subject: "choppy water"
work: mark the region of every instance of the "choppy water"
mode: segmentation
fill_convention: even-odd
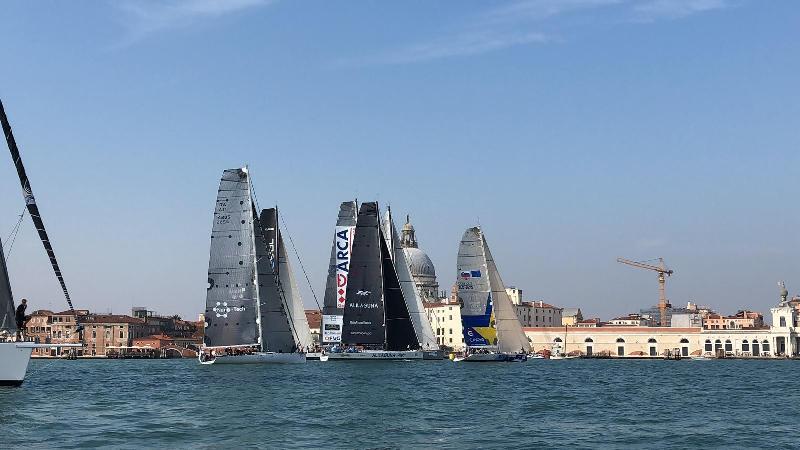
[[[32,361],[28,377],[21,388],[0,388],[0,447],[68,447],[181,448],[258,447],[421,448],[640,447],[789,447],[799,445],[800,398],[795,381],[800,361],[696,361],[536,360],[518,364],[458,364],[450,362],[309,362],[305,365],[200,366],[193,360],[95,360],[91,361]]]

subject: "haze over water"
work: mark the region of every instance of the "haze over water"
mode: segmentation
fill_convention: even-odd
[[[443,448],[615,447],[676,448],[699,447],[791,447],[796,445],[796,417],[800,416],[800,394],[779,382],[792,379],[797,369],[797,361],[722,360],[718,361],[609,360],[533,361],[516,364],[458,364],[450,362],[321,363],[312,361],[304,365],[201,366],[192,360],[53,361],[32,361],[28,377],[20,389],[0,389],[0,426],[7,447],[218,448],[222,447]]]

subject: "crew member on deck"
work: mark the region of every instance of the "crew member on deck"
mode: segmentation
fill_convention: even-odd
[[[22,339],[23,329],[27,320],[27,318],[25,314],[27,306],[27,299],[23,298],[19,306],[17,307],[15,316],[17,328],[17,335],[18,339]]]

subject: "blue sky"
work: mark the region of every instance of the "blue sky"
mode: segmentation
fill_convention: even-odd
[[[0,90],[68,284],[79,307],[122,313],[137,305],[193,317],[203,308],[212,210],[220,171],[249,163],[262,207],[278,203],[317,293],[321,296],[338,203],[353,198],[390,203],[397,216],[411,213],[421,246],[433,259],[443,289],[454,282],[457,245],[464,228],[481,222],[506,284],[524,288],[527,298],[582,308],[587,315],[608,318],[656,303],[656,275],[615,263],[617,256],[643,260],[662,256],[675,271],[666,288],[674,305],[693,300],[730,314],[745,306],[766,312],[777,300],[777,280],[785,279],[791,293],[800,293],[800,215],[797,209],[800,136],[800,4],[794,1],[710,0],[363,1],[194,1],[178,2],[5,2],[0,20]],[[64,300],[28,218],[8,258],[16,297],[28,297],[34,306],[63,309]],[[9,157],[0,170],[0,236],[6,239],[24,205]],[[314,304],[308,288],[303,288],[307,305]]]

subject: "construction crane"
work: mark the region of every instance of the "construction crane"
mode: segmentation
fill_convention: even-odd
[[[654,271],[658,273],[659,293],[659,301],[658,305],[659,313],[659,317],[658,326],[667,326],[666,317],[666,312],[667,308],[671,307],[666,298],[665,289],[665,275],[670,276],[675,272],[665,266],[663,258],[658,258],[658,265],[647,264],[648,262],[656,260],[640,261],[635,261],[622,258],[617,258],[617,262],[635,267]]]

